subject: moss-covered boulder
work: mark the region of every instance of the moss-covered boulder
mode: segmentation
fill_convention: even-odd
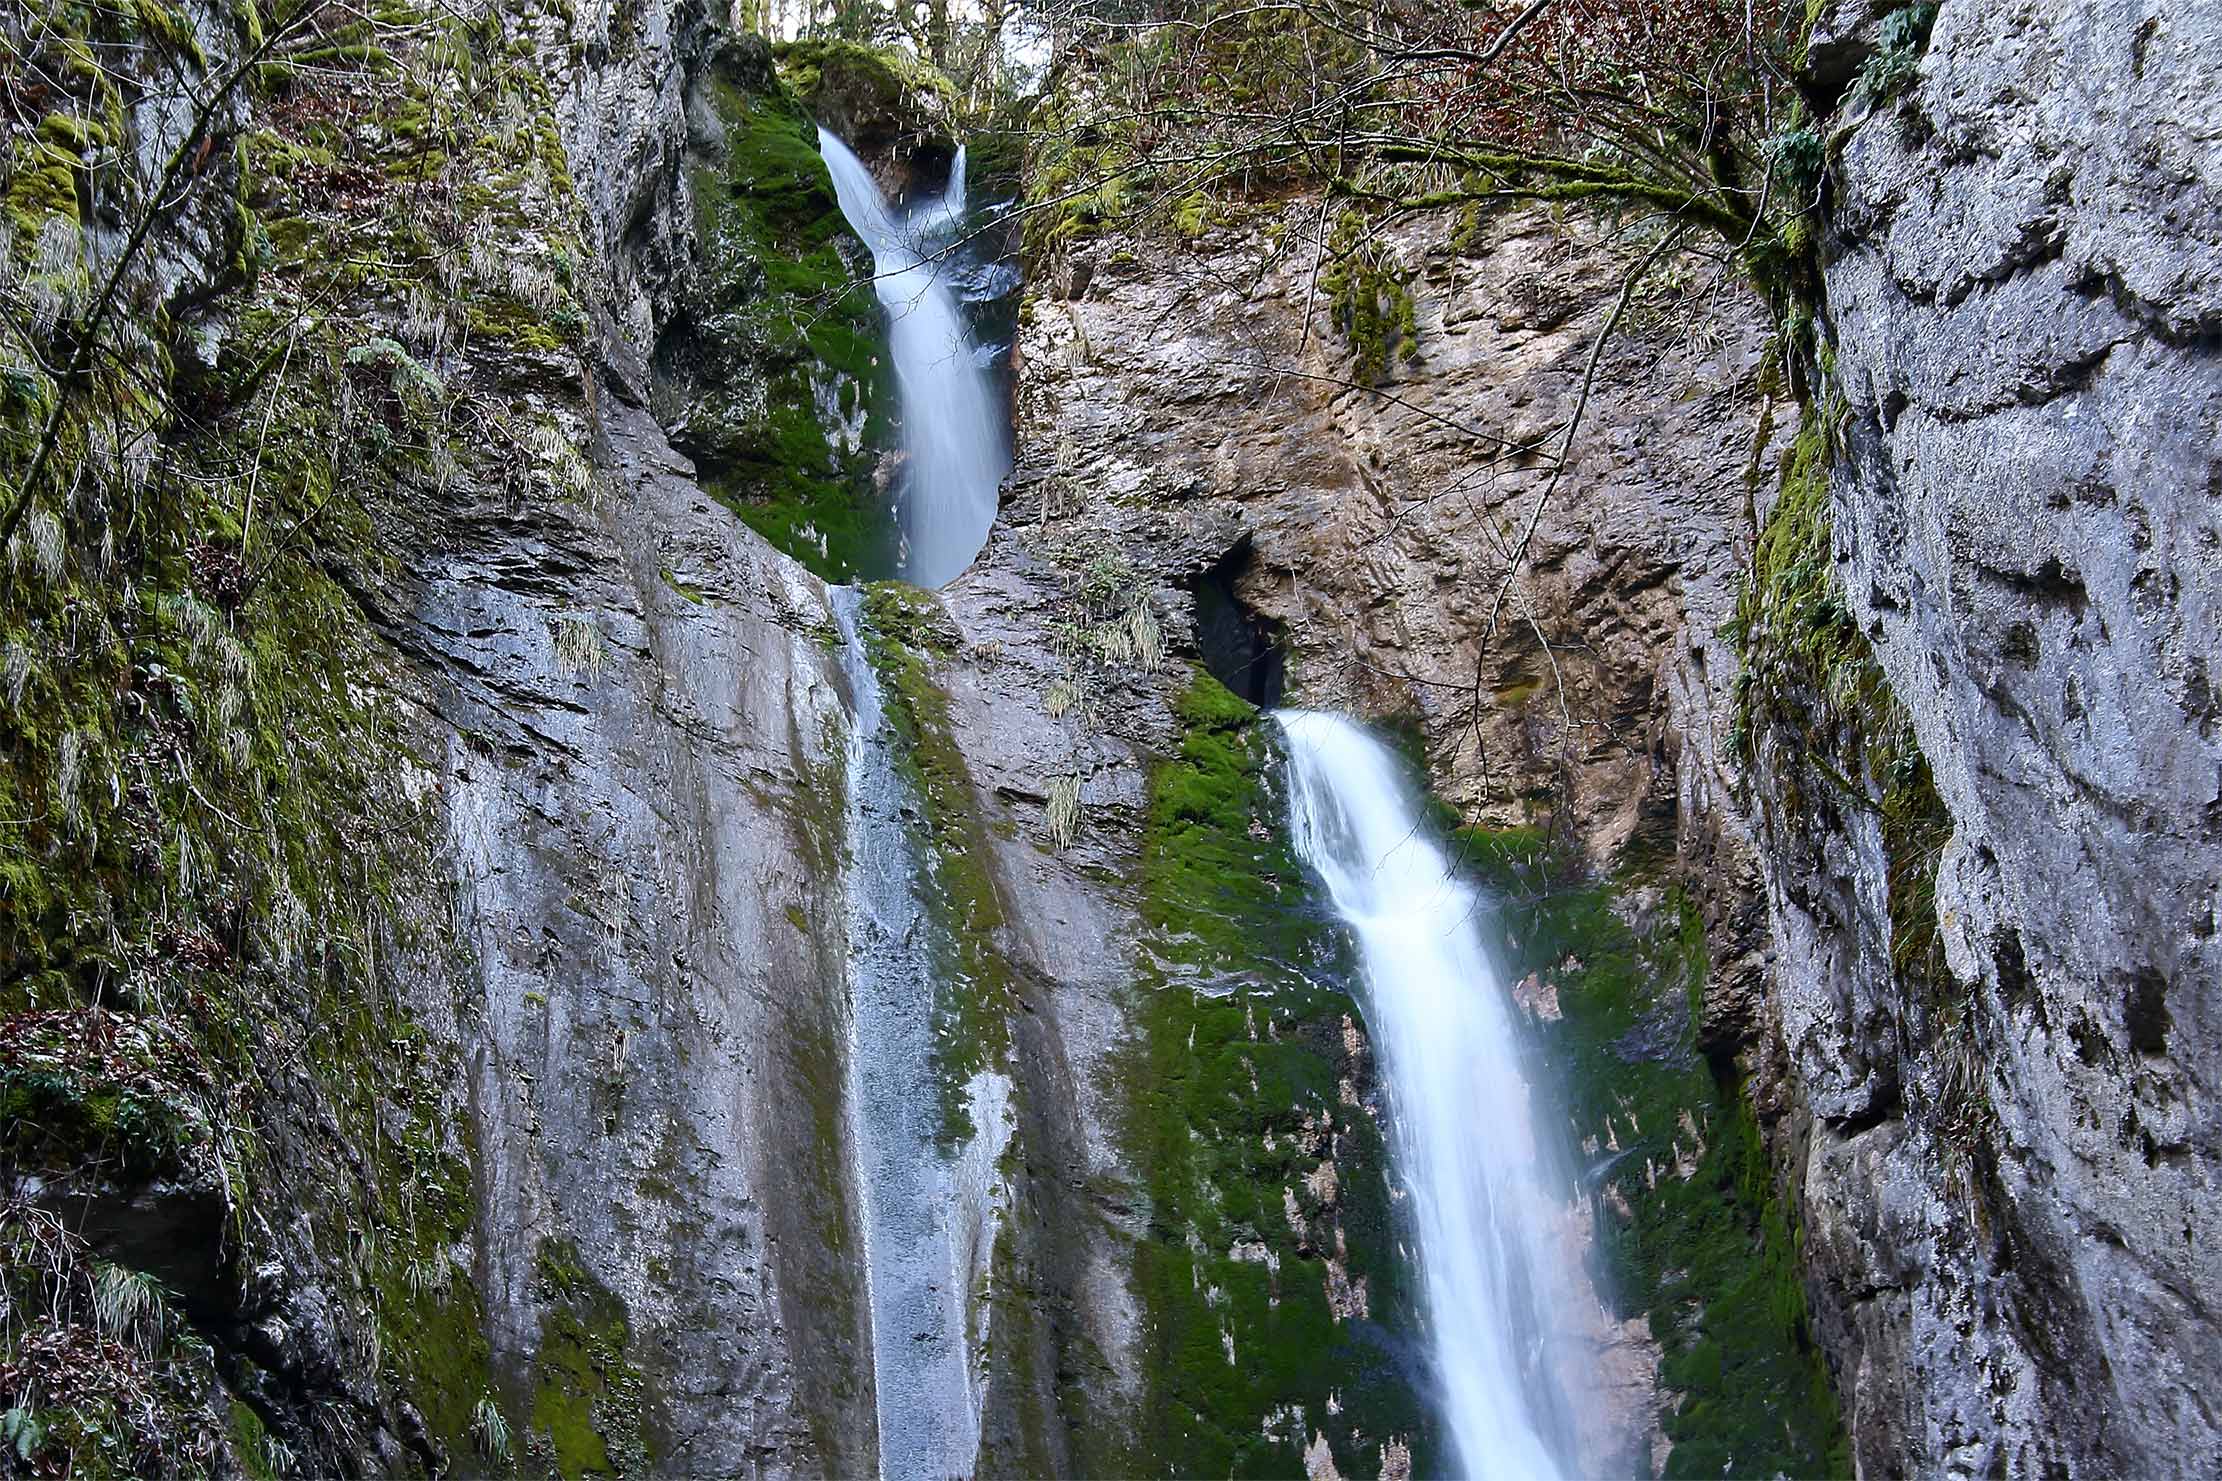
[[[952,84],[938,70],[903,51],[838,40],[808,40],[785,44],[775,50],[781,75],[813,119],[841,137],[873,171],[883,189],[899,200],[920,189],[939,189],[957,145],[958,96]]]

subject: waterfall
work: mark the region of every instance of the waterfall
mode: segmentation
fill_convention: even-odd
[[[1007,1195],[998,1165],[1012,1130],[1007,1077],[983,1070],[965,1088],[974,1137],[951,1158],[938,1145],[943,1104],[936,1050],[934,925],[919,890],[920,864],[907,818],[918,806],[901,768],[900,741],[885,715],[879,683],[862,640],[857,590],[838,586],[830,591],[854,708],[847,758],[846,831],[850,1015],[847,1089],[857,1177],[883,1481],[970,1476],[977,1458],[981,1397],[975,1359],[984,1344],[986,1311],[979,1299]]]
[[[1412,1200],[1420,1266],[1444,1409],[1461,1467],[1471,1477],[1557,1478],[1570,1464],[1570,1425],[1551,1337],[1578,1281],[1570,1256],[1551,1247],[1564,1214],[1542,1179],[1546,1157],[1535,1136],[1507,993],[1478,934],[1483,902],[1454,875],[1422,820],[1416,797],[1392,752],[1345,718],[1315,712],[1278,711],[1291,765],[1291,817],[1296,849],[1321,880],[1359,947],[1364,1011],[1386,1068],[1398,1168]]]
[[[962,572],[985,543],[997,509],[999,489],[1010,464],[989,369],[982,365],[948,281],[945,250],[961,225],[964,208],[964,155],[960,149],[946,193],[902,217],[894,212],[863,165],[838,137],[821,128],[818,137],[844,217],[874,254],[876,291],[889,317],[888,350],[899,393],[905,461],[899,519],[903,540],[902,575],[918,585],[938,588]]]

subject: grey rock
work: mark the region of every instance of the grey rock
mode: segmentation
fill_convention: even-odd
[[[2200,1234],[2222,1211],[2217,1175],[2217,899],[2222,890],[2222,740],[2211,678],[2222,658],[2221,382],[2215,360],[2222,296],[2222,135],[2210,107],[2222,9],[2123,1],[2082,6],[1945,3],[1912,90],[1859,123],[1843,147],[1827,284],[1854,451],[1834,486],[1845,588],[1932,765],[1955,828],[1939,869],[1937,904],[1989,1118],[1973,1145],[1912,1093],[1902,1128],[1816,1137],[1807,1204],[1818,1212],[1859,1456],[1869,1472],[2195,1475],[2222,1468],[2217,1252]],[[1831,1057],[1864,1037],[1855,1003],[1813,1013],[1811,1043],[1792,1048],[1818,1088],[1845,1079]],[[1949,1048],[1913,1043],[1900,1077],[1933,1090]]]

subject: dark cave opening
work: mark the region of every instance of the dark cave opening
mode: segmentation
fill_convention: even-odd
[[[1286,679],[1282,625],[1253,611],[1237,593],[1237,584],[1253,562],[1254,546],[1247,535],[1194,581],[1198,646],[1208,671],[1236,695],[1261,708],[1270,709],[1281,703]]]

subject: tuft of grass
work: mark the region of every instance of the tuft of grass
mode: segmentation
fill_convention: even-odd
[[[167,1302],[161,1283],[150,1274],[103,1262],[94,1267],[93,1300],[96,1327],[112,1341],[134,1345],[150,1358],[162,1343],[168,1324]]]
[[[490,1394],[478,1399],[473,1411],[472,1438],[480,1452],[497,1463],[508,1464],[512,1454],[512,1434],[507,1420]]]
[[[1082,778],[1076,774],[1061,775],[1051,783],[1046,808],[1047,821],[1055,846],[1060,850],[1070,845],[1076,836],[1081,816],[1081,800]]]
[[[574,615],[566,615],[556,619],[551,626],[555,660],[564,673],[581,677],[590,685],[598,681],[607,663],[607,653],[599,628],[590,619]]]

